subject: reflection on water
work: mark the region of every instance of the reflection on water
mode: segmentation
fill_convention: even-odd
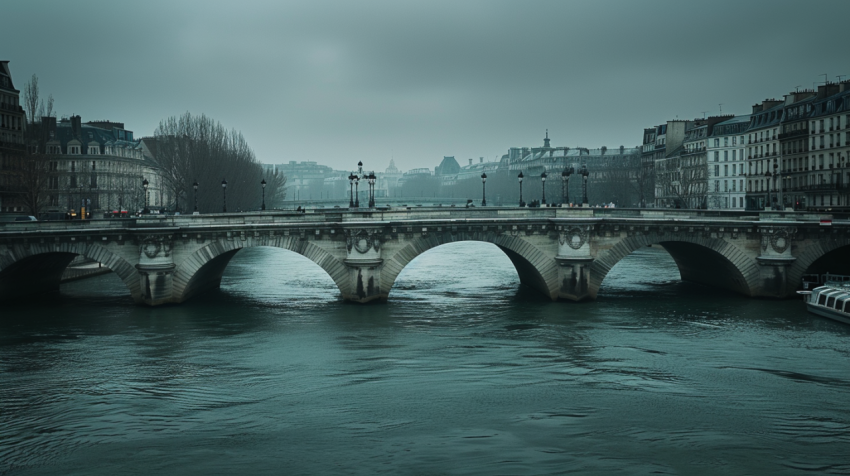
[[[63,298],[26,307],[4,307],[0,334],[0,474],[233,473],[353,473],[548,474],[553,473],[784,474],[849,472],[850,417],[845,409],[850,391],[850,328],[806,314],[801,302],[756,300],[681,282],[675,264],[663,250],[643,248],[617,265],[606,278],[596,303],[548,302],[521,286],[509,260],[494,245],[458,243],[436,248],[414,260],[399,277],[386,305],[352,305],[338,302],[335,284],[319,267],[294,253],[269,248],[240,251],[227,269],[221,289],[182,305],[151,309],[132,306],[124,285],[112,274],[63,286]]]

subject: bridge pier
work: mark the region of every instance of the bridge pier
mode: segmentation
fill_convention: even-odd
[[[761,253],[756,259],[759,266],[759,283],[760,289],[754,294],[761,297],[784,298],[794,293],[797,283],[791,283],[788,278],[789,269],[796,259],[791,253],[791,241],[796,233],[796,228],[783,228],[775,229],[770,227],[761,229]]]
[[[558,255],[554,258],[558,264],[558,280],[559,284],[558,298],[574,301],[581,301],[596,298],[589,293],[590,273],[590,266],[594,260],[591,253],[588,237],[591,230],[591,226],[573,226],[559,231]]]
[[[360,229],[358,230],[346,230],[346,258],[343,262],[348,269],[349,279],[348,293],[343,291],[343,299],[350,302],[365,303],[377,300],[386,301],[388,296],[388,290],[381,289],[381,267],[383,260],[381,256],[382,250],[379,229]]]
[[[172,258],[172,250],[173,244],[171,236],[163,235],[149,235],[142,239],[139,249],[139,263],[135,266],[138,273],[141,292],[138,298],[139,303],[151,306],[175,302],[174,293],[174,275],[175,265]]]

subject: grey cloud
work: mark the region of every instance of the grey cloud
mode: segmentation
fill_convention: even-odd
[[[74,2],[13,0],[4,8],[15,20],[0,33],[5,54],[20,85],[33,72],[40,76],[43,90],[53,92],[60,113],[121,120],[139,134],[151,134],[160,119],[187,111],[207,114],[242,132],[263,161],[314,160],[342,168],[362,160],[381,169],[393,154],[400,167],[435,166],[443,155],[496,157],[511,146],[539,144],[547,127],[555,144],[573,146],[636,145],[643,129],[671,118],[701,116],[703,110],[746,113],[751,103],[818,81],[818,73],[849,74],[843,49],[835,41],[850,10],[850,3],[840,0],[803,3],[784,0],[761,2],[598,1],[594,2],[541,1],[315,2],[141,2],[135,5],[102,1]]]

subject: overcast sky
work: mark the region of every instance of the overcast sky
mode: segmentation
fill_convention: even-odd
[[[3,0],[0,59],[7,60],[19,90],[33,73],[38,75],[43,95],[53,93],[58,114],[121,121],[138,136],[151,135],[161,119],[186,112],[203,113],[243,133],[261,161],[269,163],[310,160],[348,170],[361,159],[367,167],[383,170],[393,156],[399,168],[434,167],[447,154],[462,162],[483,156],[492,161],[513,146],[541,145],[547,127],[554,146],[611,147],[639,145],[643,129],[671,119],[703,117],[703,111],[745,114],[753,103],[803,87],[850,72],[850,57],[846,43],[850,1],[723,0],[701,1],[468,1],[232,1],[75,1]]]

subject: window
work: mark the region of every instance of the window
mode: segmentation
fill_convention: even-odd
[[[71,175],[70,178],[70,188],[72,188],[72,189],[77,187],[77,179],[76,175]]]
[[[714,147],[719,147],[719,139],[715,138],[714,141]]]
[[[719,181],[717,180],[714,181],[715,188],[715,192],[719,192]]]
[[[732,150],[732,160],[735,161],[736,159],[736,150]]]
[[[724,180],[724,192],[728,191],[728,180]]]
[[[719,153],[720,152],[716,151],[714,153],[714,160],[715,162],[719,161]]]
[[[729,167],[728,165],[724,165],[724,176],[728,176]]]
[[[728,147],[729,145],[729,139],[730,138],[726,137],[724,139],[724,147]]]
[[[71,172],[75,172],[76,163],[75,161],[71,161]]]
[[[736,168],[736,164],[733,164],[732,167],[732,176],[737,175]],[[734,189],[734,186],[733,187]]]
[[[714,168],[714,176],[719,176],[719,165],[715,165]]]
[[[728,161],[729,159],[729,152],[730,151],[726,150],[724,152],[724,161]]]

